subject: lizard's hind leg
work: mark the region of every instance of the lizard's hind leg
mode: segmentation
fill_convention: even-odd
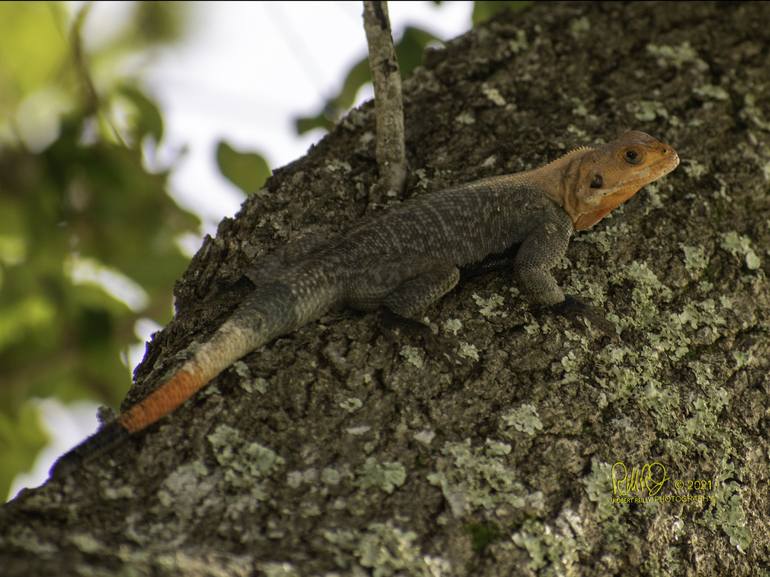
[[[421,259],[408,264],[401,262],[383,262],[367,268],[365,274],[353,279],[347,291],[346,305],[360,310],[371,311],[383,306],[399,316],[414,319],[428,306],[439,299],[456,285],[459,279],[459,270],[453,263],[430,259]]]
[[[356,286],[349,292],[347,303],[351,307],[366,310],[384,307],[385,311],[383,319],[390,328],[397,326],[422,339],[425,347],[434,357],[445,356],[453,360],[454,354],[451,344],[438,339],[427,324],[423,323],[419,318],[422,311],[455,287],[460,277],[459,269],[452,263],[434,260],[424,260],[419,262],[414,261],[408,265],[401,263],[382,263],[367,272],[366,278],[368,282]],[[372,282],[373,276],[379,282]]]
[[[460,277],[459,269],[451,263],[442,263],[419,275],[404,282],[386,296],[383,300],[383,306],[402,317],[414,319],[427,307],[438,300],[456,286]]]
[[[422,338],[423,345],[430,356],[436,358],[445,357],[455,364],[458,360],[455,354],[453,343],[435,335],[429,326],[419,319],[422,311],[454,288],[458,282],[460,274],[456,266],[449,264],[440,264],[418,276],[406,281],[386,296],[383,302],[385,309],[398,316],[402,323],[409,332],[418,334]]]

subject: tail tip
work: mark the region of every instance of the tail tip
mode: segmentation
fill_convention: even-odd
[[[97,459],[124,442],[130,437],[130,432],[116,420],[107,424],[75,447],[57,459],[49,471],[49,477],[53,478],[69,475],[86,463]]]

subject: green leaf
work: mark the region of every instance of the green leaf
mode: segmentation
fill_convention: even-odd
[[[406,79],[413,73],[414,69],[422,63],[422,58],[426,47],[431,43],[440,41],[441,40],[426,30],[410,26],[407,26],[395,48],[396,53],[402,78]]]
[[[327,116],[326,112],[322,112],[317,115],[312,117],[297,117],[294,119],[295,129],[298,135],[301,135],[318,128],[329,131],[334,127],[334,122]]]
[[[481,0],[475,0],[472,15],[472,19],[473,27],[491,18],[498,13],[508,10],[512,11],[524,8],[532,3],[531,1],[503,1]]]
[[[8,493],[12,482],[16,475],[30,469],[34,463],[38,452],[46,445],[48,438],[42,427],[38,408],[32,403],[26,402],[14,416],[0,412],[0,497],[4,501]]]
[[[253,152],[241,152],[236,150],[224,141],[218,141],[216,156],[218,165],[221,173],[236,186],[247,194],[252,194],[261,188],[271,173],[270,169],[265,159],[260,154]]]
[[[164,127],[162,117],[157,104],[137,88],[128,84],[124,84],[117,89],[117,94],[128,100],[134,108],[133,122],[135,134],[138,142],[141,142],[144,136],[149,135],[153,137],[156,143],[160,142],[163,136]]]

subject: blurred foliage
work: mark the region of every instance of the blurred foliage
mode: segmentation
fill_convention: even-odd
[[[247,194],[251,194],[260,189],[271,174],[269,166],[261,155],[251,152],[244,152],[238,151],[224,141],[219,141],[217,145],[216,158],[221,173],[236,186]]]
[[[320,111],[314,115],[295,118],[295,128],[299,135],[318,128],[329,132],[338,121],[353,105],[360,89],[371,82],[371,77],[367,55],[364,55],[349,71],[338,94],[327,100]],[[427,46],[434,44],[441,44],[441,40],[425,30],[407,25],[395,46],[401,74],[404,79],[408,78],[414,69],[421,64],[424,51]],[[502,11],[521,9],[529,5],[530,1],[478,1],[473,2],[472,25],[475,26],[487,20]],[[433,4],[440,5],[444,3],[440,0],[433,0]]]
[[[189,261],[175,241],[182,233],[198,232],[199,219],[178,207],[167,194],[168,168],[149,167],[143,151],[153,151],[163,137],[163,118],[157,106],[135,80],[120,79],[119,64],[124,57],[178,38],[184,28],[185,6],[166,3],[134,3],[126,8],[130,13],[112,35],[96,48],[86,50],[81,41],[93,5],[85,4],[73,19],[63,3],[0,3],[0,121],[0,495],[5,496],[16,473],[28,469],[46,441],[33,398],[53,396],[66,401],[88,398],[116,406],[131,383],[129,370],[121,361],[129,345],[136,344],[135,321],[147,317],[164,324],[171,317],[171,287]],[[132,294],[127,303],[114,292]]]
[[[8,493],[11,484],[17,473],[28,470],[32,464],[38,452],[47,443],[47,437],[40,425],[40,421],[37,407],[28,403],[21,406],[20,410],[15,414],[0,413],[0,457],[0,488],[3,492],[3,500]]]

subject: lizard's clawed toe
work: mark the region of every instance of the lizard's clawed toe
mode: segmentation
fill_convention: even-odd
[[[616,326],[611,321],[607,319],[603,312],[597,308],[572,295],[566,295],[565,300],[552,307],[555,313],[568,319],[573,325],[578,326],[581,318],[590,322],[592,326],[605,335],[615,340],[619,339],[619,335]]]

